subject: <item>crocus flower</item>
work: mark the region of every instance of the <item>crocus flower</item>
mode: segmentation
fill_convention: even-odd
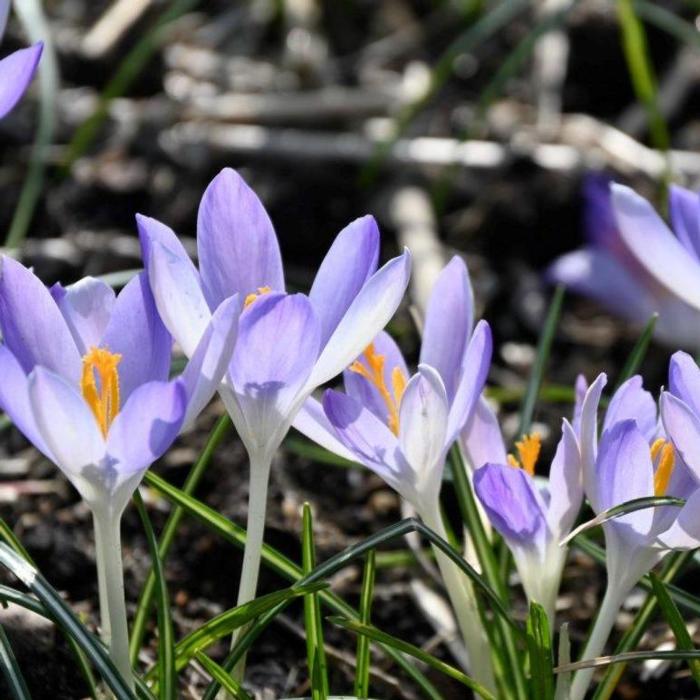
[[[197,223],[198,271],[171,229],[151,218],[137,217],[145,264],[160,316],[187,356],[191,355],[214,308],[230,295],[238,292],[245,301],[234,355],[220,393],[251,459],[251,475],[247,537],[239,599],[240,604],[254,598],[264,525],[267,485],[271,461],[303,402],[315,388],[329,380],[356,358],[393,315],[407,287],[411,259],[408,250],[376,271],[379,254],[379,232],[373,217],[358,218],[339,233],[321,265],[309,294],[286,294],[281,257],[273,226],[260,200],[237,173],[226,168],[209,184],[200,204]]]
[[[445,537],[439,506],[439,497],[446,455],[467,421],[480,395],[489,370],[492,348],[490,328],[486,322],[480,321],[472,334],[473,312],[472,294],[466,267],[460,258],[455,257],[442,272],[432,291],[426,314],[418,371],[410,379],[405,361],[398,347],[388,334],[382,332],[344,372],[344,391],[326,390],[322,404],[312,398],[307,401],[294,424],[297,429],[329,450],[363,464],[377,474],[413,506],[428,526]],[[438,552],[437,560],[460,625],[470,659],[470,671],[491,688],[493,684],[488,651],[468,587],[465,603],[465,586],[453,563]]]
[[[656,337],[667,345],[700,348],[700,200],[697,194],[676,185],[670,187],[669,208],[673,232],[654,210],[650,203],[629,188],[618,184],[611,184],[607,178],[597,175],[588,177],[585,184],[584,228],[589,242],[585,248],[566,254],[555,261],[548,271],[549,278],[594,299],[615,314],[638,324],[644,324],[654,312],[660,314],[655,329]]]
[[[636,511],[603,524],[606,546],[607,587],[596,622],[583,655],[587,660],[600,654],[612,628],[619,608],[633,586],[671,549],[693,548],[700,545],[698,526],[693,526],[700,500],[698,463],[691,460],[690,455],[675,448],[675,439],[687,426],[688,415],[683,413],[683,402],[669,395],[662,397],[663,426],[658,423],[655,403],[650,394],[642,389],[641,377],[634,377],[620,387],[613,397],[606,413],[600,444],[597,438],[597,407],[607,378],[601,374],[586,392],[581,411],[580,445],[586,494],[594,512],[598,514],[624,502],[644,497],[667,495],[687,499],[683,508],[665,507]],[[571,693],[572,700],[582,700],[592,676],[592,669],[585,669],[576,674]],[[673,443],[667,439],[673,434]]]
[[[11,258],[3,257],[0,275],[0,327],[4,341],[0,348],[0,404],[26,438],[63,471],[93,512],[95,528],[104,637],[120,670],[128,680],[130,672],[120,553],[119,524],[122,513],[147,468],[168,448],[183,427],[191,421],[215,392],[233,351],[240,305],[237,298],[224,301],[214,314],[181,378],[168,382],[172,340],[158,316],[145,274],[134,277],[117,297],[108,285],[90,277],[66,288],[57,285],[49,291],[32,272]]]
[[[491,434],[491,440],[484,441],[486,431],[482,429],[472,430],[466,439],[467,449],[472,445],[472,452],[479,451],[482,466],[475,462],[474,483],[475,490],[493,525],[502,536],[511,550],[528,599],[542,605],[553,623],[556,598],[566,557],[566,548],[558,546],[572,528],[580,508],[583,496],[579,450],[576,435],[570,423],[564,418],[562,426],[562,435],[552,461],[546,488],[535,480],[535,468],[540,450],[540,436],[536,433],[524,436],[516,442],[517,456],[506,454],[502,438],[497,428]],[[494,425],[483,411],[491,409],[481,404],[479,411],[483,416],[477,425]]]
[[[25,92],[34,77],[43,48],[43,42],[38,42],[33,46],[15,51],[0,61],[0,118],[4,117],[14,108]],[[10,9],[10,0],[0,0],[0,39],[4,33]]]

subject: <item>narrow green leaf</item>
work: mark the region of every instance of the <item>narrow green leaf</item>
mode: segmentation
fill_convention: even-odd
[[[185,496],[189,496],[193,494],[200,482],[210,463],[214,453],[232,427],[231,419],[226,415],[219,419],[213,429],[201,454],[185,480],[182,491]],[[156,588],[156,579],[155,572],[152,568],[148,576],[138,601],[131,632],[130,643],[130,656],[132,665],[136,665],[146,629],[149,614]],[[182,505],[177,504],[166,521],[158,546],[158,554],[160,561],[164,562],[175,538],[176,532],[185,511]]]
[[[156,580],[157,616],[159,637],[158,642],[158,659],[157,664],[158,672],[159,700],[177,700],[177,675],[175,669],[175,648],[173,624],[171,615],[168,588],[158,550],[158,545],[152,525],[139,490],[134,493],[133,498],[143,524],[147,540],[154,573]]]
[[[3,626],[0,624],[0,665],[11,694],[15,700],[32,700],[25,681],[18,664],[10,643]]]
[[[557,286],[549,306],[538,344],[536,357],[530,375],[526,392],[521,407],[518,434],[520,436],[529,433],[537,399],[543,379],[551,348],[561,314],[565,292],[564,286]]]
[[[647,352],[652,339],[656,323],[658,319],[658,313],[654,313],[647,322],[640,336],[636,342],[622,369],[613,393],[626,381],[636,373],[639,369]]]
[[[543,607],[535,602],[531,602],[527,625],[527,642],[531,679],[531,697],[543,700],[551,700],[554,696],[554,682],[551,637],[547,615]]]
[[[76,642],[86,654],[118,700],[134,700],[134,696],[119,673],[114,666],[105,649],[96,641],[79,621],[59,595],[39,572],[4,542],[0,542],[0,563],[10,571],[35,594],[49,614]]]
[[[663,661],[677,661],[700,660],[700,649],[695,649],[686,651],[680,650],[663,651],[661,650],[649,650],[628,652],[579,661],[555,668],[553,672],[558,673],[576,671],[586,668],[597,668],[634,661],[656,660]]]
[[[245,691],[241,684],[236,681],[219,665],[201,651],[197,651],[195,655],[197,659],[209,674],[236,700],[252,700],[251,696]]]
[[[355,678],[354,692],[358,699],[363,700],[369,698],[370,668],[370,649],[369,638],[364,635],[359,635],[357,642]],[[371,550],[366,556],[363,574],[359,611],[359,622],[364,625],[369,625],[371,621],[371,611],[374,587],[376,554],[375,550]]]
[[[304,595],[304,614],[306,635],[307,659],[309,673],[311,680],[312,700],[327,700],[329,690],[320,604],[317,594],[312,592]],[[302,570],[304,575],[308,576],[316,566],[311,507],[308,503],[304,503],[302,517]]]
[[[678,649],[683,650],[694,650],[694,645],[684,622],[677,608],[673,602],[664,584],[657,575],[651,572],[650,578],[657,601],[665,618],[672,630],[676,639]],[[688,664],[692,675],[697,685],[700,686],[700,661],[696,660],[690,660]]]
[[[560,628],[558,652],[558,665],[565,666],[571,662],[571,654],[570,639],[568,629],[568,623],[563,623]],[[572,677],[572,673],[562,672],[557,677],[555,691],[555,700],[569,700]]]
[[[429,654],[419,647],[392,636],[370,625],[366,625],[340,616],[333,616],[328,618],[329,622],[392,647],[421,661],[429,666],[466,686],[486,700],[496,700],[496,696],[492,694],[489,690],[459,670]]]
[[[636,0],[633,4],[638,15],[649,23],[668,33],[680,42],[696,47],[700,47],[700,35],[696,26],[682,18],[680,15],[673,12],[656,3],[645,0]]]

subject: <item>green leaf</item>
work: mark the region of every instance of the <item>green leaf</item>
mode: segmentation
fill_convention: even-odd
[[[177,700],[177,676],[175,668],[175,648],[173,624],[171,616],[168,590],[162,565],[158,551],[158,544],[141,495],[138,490],[134,494],[133,498],[143,524],[147,540],[154,573],[156,579],[158,634],[158,659],[157,663],[158,675],[159,696],[160,700]]]
[[[230,696],[236,700],[252,700],[251,696],[245,691],[241,684],[236,681],[219,665],[201,651],[197,651],[195,655],[197,659],[211,676],[228,692]]]
[[[357,642],[354,692],[357,698],[363,700],[369,698],[370,670],[370,649],[369,638],[364,635],[359,635]],[[366,556],[363,574],[359,611],[359,622],[364,625],[369,625],[371,620],[371,612],[376,566],[375,568],[376,554],[375,550],[371,550]]]
[[[181,492],[186,496],[190,496],[194,493],[209,465],[215,451],[232,427],[231,419],[226,415],[218,420],[210,435],[202,452],[186,479]],[[137,606],[132,627],[130,641],[130,655],[132,666],[136,665],[146,629],[149,614],[156,588],[156,579],[155,572],[152,568],[142,590]],[[185,511],[183,505],[176,505],[167,520],[161,536],[158,548],[159,561],[164,562],[175,538],[176,532]]]
[[[312,700],[327,700],[329,690],[320,605],[318,597],[313,591],[304,595],[304,612],[307,653],[307,661],[311,680]],[[310,505],[304,502],[302,518],[302,570],[305,576],[309,575],[316,565],[313,532],[313,523]]]
[[[658,314],[654,313],[647,322],[640,336],[636,342],[622,369],[613,393],[626,381],[637,372],[647,352],[652,339],[656,323],[658,319]]]
[[[561,314],[565,292],[564,287],[558,285],[552,298],[542,330],[538,344],[536,358],[529,377],[527,388],[520,410],[520,422],[517,435],[522,436],[530,431],[535,406],[543,379],[551,348]]]
[[[678,649],[683,650],[694,650],[694,645],[684,622],[677,608],[670,597],[663,582],[652,572],[650,578],[654,592],[662,612],[665,618],[672,630],[676,639]],[[688,664],[692,675],[697,685],[700,686],[700,661],[696,660],[691,660]]]
[[[547,615],[543,607],[535,602],[531,602],[527,625],[527,645],[530,664],[531,684],[531,697],[543,700],[552,700],[554,696],[554,682],[551,637]]]
[[[149,470],[144,477],[144,482],[187,512],[220,536],[238,547],[243,547],[245,543],[245,530],[222,516],[184,491],[176,488]],[[267,565],[289,581],[297,582],[303,575],[301,569],[289,559],[268,545],[263,545],[262,558]],[[385,651],[421,688],[428,697],[436,700],[441,697],[434,687],[415,665],[408,663],[403,657],[390,647],[386,647]],[[348,616],[358,616],[356,611],[336,595],[328,591],[323,591],[320,595],[321,601],[335,612]],[[253,636],[253,630],[249,630],[245,636]]]
[[[568,665],[571,661],[571,656],[570,639],[568,629],[568,623],[563,623],[560,628],[558,652],[558,665]],[[572,673],[562,672],[557,677],[555,692],[555,700],[569,700],[572,677]]]
[[[480,696],[485,700],[496,700],[496,696],[492,694],[489,690],[459,670],[429,654],[420,648],[379,630],[371,625],[367,625],[339,616],[328,617],[329,622],[394,648],[419,660],[445,675],[458,681]]]
[[[13,651],[10,643],[3,626],[0,624],[0,665],[11,694],[15,700],[32,700]]]
[[[700,649],[686,651],[678,650],[667,651],[657,650],[651,650],[627,652],[580,661],[556,667],[553,672],[558,673],[577,671],[586,668],[597,668],[636,661],[654,660],[665,661],[677,661],[700,660]]]
[[[0,563],[10,571],[28,588],[35,594],[48,613],[76,642],[88,657],[118,700],[134,700],[134,695],[114,666],[105,649],[99,644],[79,621],[59,595],[39,572],[5,543],[0,542]]]

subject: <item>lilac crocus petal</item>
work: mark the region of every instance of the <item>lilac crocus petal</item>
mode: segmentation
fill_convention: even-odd
[[[373,275],[355,298],[324,347],[306,386],[310,390],[326,382],[338,374],[362,353],[375,336],[383,329],[398,308],[409,281],[411,261],[410,252],[406,249],[402,255],[389,261]]]
[[[550,498],[547,516],[551,528],[558,537],[566,535],[573,525],[580,509],[583,498],[583,489],[580,452],[575,432],[570,423],[565,418],[562,422],[562,436],[558,445],[550,468],[549,485]]]
[[[343,371],[344,390],[359,401],[385,423],[389,421],[389,412],[386,402],[376,386],[358,373],[348,368]],[[408,370],[402,354],[398,346],[391,336],[384,331],[380,331],[378,335],[372,341],[375,353],[384,357],[384,367],[383,378],[386,387],[393,389],[393,376],[396,369],[406,379],[409,375]],[[368,367],[364,354],[357,359],[362,365]]]
[[[144,471],[168,449],[179,433],[185,416],[187,399],[183,381],[177,380],[170,382],[153,381],[143,384],[136,389],[116,417],[110,428],[107,439],[107,452],[110,463],[123,477]]]
[[[211,318],[211,313],[201,289],[198,277],[189,258],[180,255],[156,240],[152,240],[148,273],[151,287],[160,317],[168,330],[181,347],[187,358],[192,356]]]
[[[330,423],[345,446],[354,453],[355,459],[374,471],[390,486],[406,499],[415,504],[416,496],[411,477],[398,457],[398,440],[385,424],[353,398],[337,391],[327,390],[323,396],[323,409]]]
[[[597,487],[597,480],[595,476],[597,453],[597,441],[598,407],[603,389],[607,382],[607,376],[602,372],[591,385],[585,395],[582,406],[579,440],[583,478],[584,490],[594,509],[599,510],[599,501]]]
[[[542,500],[535,487],[532,478],[521,468],[489,463],[474,472],[474,488],[492,523],[498,532],[507,540],[523,545],[533,545],[537,535],[541,535],[545,532],[547,524]]]
[[[583,185],[583,196],[585,204],[583,213],[585,233],[588,242],[615,254],[619,251],[621,243],[611,204],[610,188],[611,178],[602,173],[590,173],[585,177]]]
[[[587,381],[584,375],[580,374],[576,377],[574,390],[575,394],[574,408],[572,418],[572,426],[577,436],[580,434],[580,429],[581,415],[583,403],[588,387]]]
[[[669,529],[658,536],[658,540],[665,549],[684,550],[694,549],[700,546],[700,519],[698,515],[700,507],[700,490],[696,488],[680,511],[676,509],[677,515]]]
[[[6,412],[12,422],[29,441],[46,456],[53,461],[53,458],[37,427],[32,407],[29,398],[28,378],[18,361],[6,346],[0,345],[0,397],[0,408]]]
[[[635,375],[622,384],[615,392],[607,409],[603,425],[603,431],[618,422],[629,419],[635,420],[639,429],[650,442],[655,438],[657,429],[657,414],[656,403],[649,392],[643,389],[643,381],[641,376]]]
[[[673,229],[683,246],[700,261],[700,194],[671,183],[669,190],[669,211]]]
[[[399,422],[399,445],[404,456],[416,473],[420,475],[421,485],[435,497],[439,494],[446,447],[446,439],[448,404],[446,389],[438,372],[428,365],[420,364],[416,375],[408,382],[400,405]]]
[[[321,343],[325,344],[356,296],[377,268],[379,253],[379,229],[373,216],[364,216],[353,221],[338,234],[319,268],[310,291],[309,296],[321,325]]]
[[[677,351],[671,358],[669,365],[669,389],[670,393],[678,397],[695,411],[695,413],[700,417],[700,369],[693,358],[689,354],[682,351]]]
[[[94,415],[76,388],[59,375],[39,365],[29,376],[28,383],[30,405],[32,409],[40,435],[53,456],[57,465],[71,480],[84,496],[79,484],[83,471],[96,468],[101,464],[105,454],[105,442]]]
[[[691,255],[671,232],[649,203],[629,188],[615,183],[611,188],[613,205],[621,236],[630,251],[641,265],[661,284],[693,307],[700,308],[700,275],[698,275],[698,261]]]
[[[190,276],[196,279],[199,286],[199,274],[189,257],[183,245],[171,228],[156,219],[140,214],[135,215],[142,253],[144,269],[148,270],[150,266],[152,246],[154,242],[158,242],[167,249],[184,264],[189,261]]]
[[[446,387],[448,399],[452,401],[455,395],[460,377],[465,350],[472,332],[474,311],[473,293],[466,265],[460,257],[455,256],[441,272],[431,292],[426,313],[420,357],[420,362],[434,367],[439,373]]]
[[[58,284],[51,287],[50,291],[70,330],[80,355],[86,354],[90,348],[98,346],[107,327],[114,307],[116,296],[113,289],[103,281],[90,277],[86,277],[81,280],[65,288]]]
[[[601,438],[595,476],[597,483],[598,502],[594,507],[599,513],[612,507],[637,498],[647,497],[654,494],[654,476],[648,441],[638,428],[635,420],[626,420],[617,423],[603,433]],[[654,514],[652,509],[644,509],[623,516],[609,523],[615,530],[626,532],[631,531],[637,535],[647,536],[653,522]]]
[[[235,344],[241,307],[238,295],[224,301],[215,312],[209,325],[181,376],[187,394],[187,410],[182,429],[188,429],[215,393],[229,365]]]
[[[358,461],[357,455],[339,440],[336,430],[329,420],[325,413],[321,402],[310,396],[304,403],[294,419],[293,426],[305,436],[322,447],[339,456],[354,462]]]
[[[81,376],[81,362],[80,355],[66,323],[49,291],[33,273],[15,260],[5,256],[2,260],[2,267],[0,275],[0,327],[5,343],[21,364],[27,374],[37,365],[42,365],[63,376],[76,386]]]
[[[238,337],[230,367],[230,378],[239,408],[246,420],[248,435],[256,441],[266,440],[276,435],[289,419],[300,391],[306,382],[318,355],[320,340],[320,326],[308,298],[300,294],[290,295],[270,293],[259,297],[241,316]]]
[[[504,465],[507,461],[507,455],[497,416],[483,395],[476,403],[471,416],[462,432],[462,444],[469,462],[473,468],[478,468],[489,462]]]
[[[450,407],[447,425],[447,443],[451,444],[465,425],[471,413],[483,390],[490,368],[492,353],[492,336],[490,327],[486,321],[482,320],[477,324],[463,360],[462,374],[460,378]]]
[[[100,344],[111,352],[120,354],[119,373],[120,397],[123,404],[138,386],[152,380],[164,381],[169,374],[172,339],[160,318],[157,310],[145,271],[132,278],[117,297],[110,319]]]
[[[685,402],[668,392],[663,392],[660,401],[660,411],[665,431],[687,467],[692,472],[696,479],[700,480],[700,417]]]
[[[5,117],[16,105],[27,89],[35,74],[43,48],[43,43],[39,42],[33,46],[16,51],[0,61],[0,118]]]
[[[284,279],[279,246],[270,218],[258,197],[237,172],[226,167],[214,178],[205,191],[200,204],[197,223],[197,242],[202,283],[205,296],[211,307],[215,308],[222,301],[238,292],[244,297],[262,287],[269,287],[274,291],[284,291]]]

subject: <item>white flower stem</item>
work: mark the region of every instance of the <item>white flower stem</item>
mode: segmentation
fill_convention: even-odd
[[[464,573],[440,550],[433,546],[438,566],[456,616],[469,659],[469,672],[473,678],[490,690],[495,691],[496,687],[489,644],[481,622],[471,582],[466,577]],[[442,538],[447,540],[447,535],[438,506],[421,512],[421,517],[427,526]]]
[[[129,687],[134,691],[134,680],[129,657],[129,648],[127,618],[125,599],[120,527],[121,514],[115,515],[111,509],[93,509],[93,514],[101,621],[101,637],[108,649],[113,662]]]
[[[600,656],[613,628],[618,613],[630,588],[626,585],[622,585],[618,582],[612,583],[610,579],[596,620],[581,658],[583,660],[593,659]],[[570,700],[583,700],[592,679],[594,668],[581,669],[575,674],[571,688]]]

